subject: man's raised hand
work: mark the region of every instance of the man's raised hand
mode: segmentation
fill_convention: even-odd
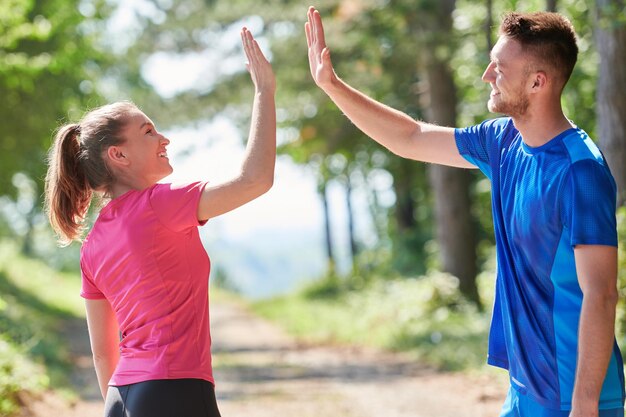
[[[325,42],[324,30],[320,14],[315,8],[311,6],[307,14],[308,20],[305,24],[305,30],[308,48],[308,55],[312,77],[317,85],[323,89],[331,85],[332,81],[336,76],[333,69],[330,57],[330,52]]]

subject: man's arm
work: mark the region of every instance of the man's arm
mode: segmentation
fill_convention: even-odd
[[[355,125],[367,135],[399,156],[420,161],[465,168],[477,168],[461,156],[456,146],[453,128],[438,126],[416,121],[404,113],[389,107],[370,98],[347,84],[336,75],[332,66],[329,50],[326,46],[322,22],[318,11],[311,7],[308,12],[308,21],[305,26],[311,72],[315,82],[333,101]]]
[[[576,266],[579,282],[583,295],[583,300],[579,325],[577,365],[576,376],[570,417],[598,417],[598,403],[603,382],[605,378],[613,347],[616,307],[618,299],[617,286],[617,248],[609,246],[591,245],[577,245],[574,250]]]

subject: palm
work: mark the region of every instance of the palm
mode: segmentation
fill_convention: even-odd
[[[241,32],[242,42],[245,54],[248,60],[247,66],[256,89],[260,91],[265,91],[274,92],[276,87],[275,78],[271,65],[267,60],[256,41],[248,29],[244,27]]]
[[[321,59],[321,52],[316,51],[310,48],[309,49],[309,60],[311,73],[315,82],[318,84],[322,84],[330,78],[328,73],[327,68],[324,64]]]
[[[314,9],[310,8],[308,14],[308,21],[305,26],[305,30],[307,39],[309,64],[312,76],[317,85],[321,87],[330,82],[334,73],[330,59],[329,52],[326,46],[322,22],[318,12]]]

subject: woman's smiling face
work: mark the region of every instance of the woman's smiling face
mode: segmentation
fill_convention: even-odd
[[[122,133],[126,140],[123,144],[119,145],[120,151],[121,149],[128,161],[129,174],[139,180],[146,186],[150,186],[173,172],[173,169],[170,164],[166,148],[170,141],[160,133],[159,133],[151,120],[142,111],[138,111],[129,115],[129,120]]]

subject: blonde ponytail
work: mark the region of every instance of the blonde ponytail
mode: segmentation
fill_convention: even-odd
[[[84,227],[84,221],[88,211],[94,191],[107,193],[115,180],[107,166],[104,157],[105,152],[108,147],[117,145],[125,141],[121,133],[127,122],[131,113],[140,111],[132,102],[119,102],[100,107],[87,113],[79,124],[68,124],[58,129],[48,156],[48,169],[45,181],[45,207],[51,225],[58,236],[60,245],[66,246],[75,240],[80,240]]]
[[[45,198],[46,210],[50,223],[59,237],[59,243],[64,246],[79,238],[82,231],[83,222],[89,206],[93,192],[89,186],[82,168],[79,162],[80,148],[78,137],[80,130],[80,124],[69,124],[60,128],[56,133],[53,145],[49,152],[48,159],[49,168],[45,179]]]

